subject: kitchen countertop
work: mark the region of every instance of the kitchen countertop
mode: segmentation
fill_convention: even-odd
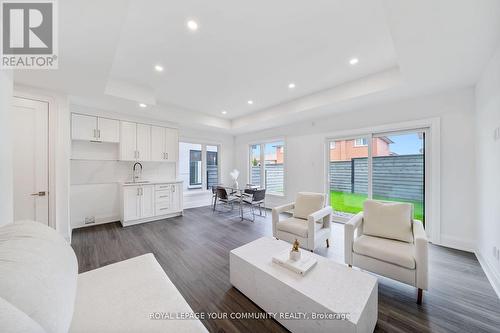
[[[123,186],[134,186],[149,185],[166,184],[181,183],[184,181],[180,180],[142,180],[144,181],[130,182],[121,182],[120,184]]]

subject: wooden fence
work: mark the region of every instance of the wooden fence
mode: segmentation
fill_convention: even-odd
[[[414,155],[373,157],[373,195],[382,197],[421,201],[423,200],[424,184],[424,160],[421,154]],[[330,162],[330,190],[337,191],[363,194],[367,194],[368,186],[368,169],[367,158],[356,158],[349,161],[344,161]]]

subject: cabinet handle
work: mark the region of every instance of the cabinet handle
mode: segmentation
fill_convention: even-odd
[[[161,208],[158,210],[167,210],[169,208]]]
[[[137,151],[137,157],[139,160],[140,156],[140,151]]]
[[[98,138],[100,138],[100,129],[98,129],[97,132]]]
[[[93,136],[96,140],[97,138],[97,131],[95,128],[93,131]]]
[[[172,185],[172,192],[175,192],[175,185]]]
[[[141,189],[137,188],[137,196],[141,195],[140,194],[140,190]]]
[[[168,198],[168,195],[162,195],[164,196],[159,196],[159,198]]]
[[[168,159],[168,153],[165,153],[166,158],[164,159]]]
[[[140,195],[143,196],[143,188],[140,188]]]

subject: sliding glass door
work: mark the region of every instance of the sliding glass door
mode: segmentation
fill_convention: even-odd
[[[363,210],[363,202],[370,197],[377,200],[396,202],[407,202],[412,204],[414,208],[414,218],[425,221],[425,130],[412,130],[412,131],[370,134],[364,136],[332,140],[328,141],[328,186],[331,206],[334,210],[334,220],[345,223],[353,215]]]

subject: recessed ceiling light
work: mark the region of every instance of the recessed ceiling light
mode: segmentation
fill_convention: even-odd
[[[295,83],[289,83],[288,88],[290,89],[294,89],[296,87]]]
[[[187,20],[187,27],[192,31],[196,31],[198,28],[198,24],[197,22],[193,20],[189,20],[188,22]]]
[[[154,69],[159,72],[162,72],[164,70],[163,66],[159,65],[155,65]]]
[[[250,106],[251,105],[254,103],[252,100],[248,100],[247,102]]]
[[[349,60],[349,62],[351,65],[355,65],[358,64],[359,60],[358,58],[353,58]]]
[[[146,108],[148,106],[144,103],[139,103],[139,107],[144,108]]]
[[[220,112],[225,115],[226,113],[227,115],[227,111],[223,110]]]

